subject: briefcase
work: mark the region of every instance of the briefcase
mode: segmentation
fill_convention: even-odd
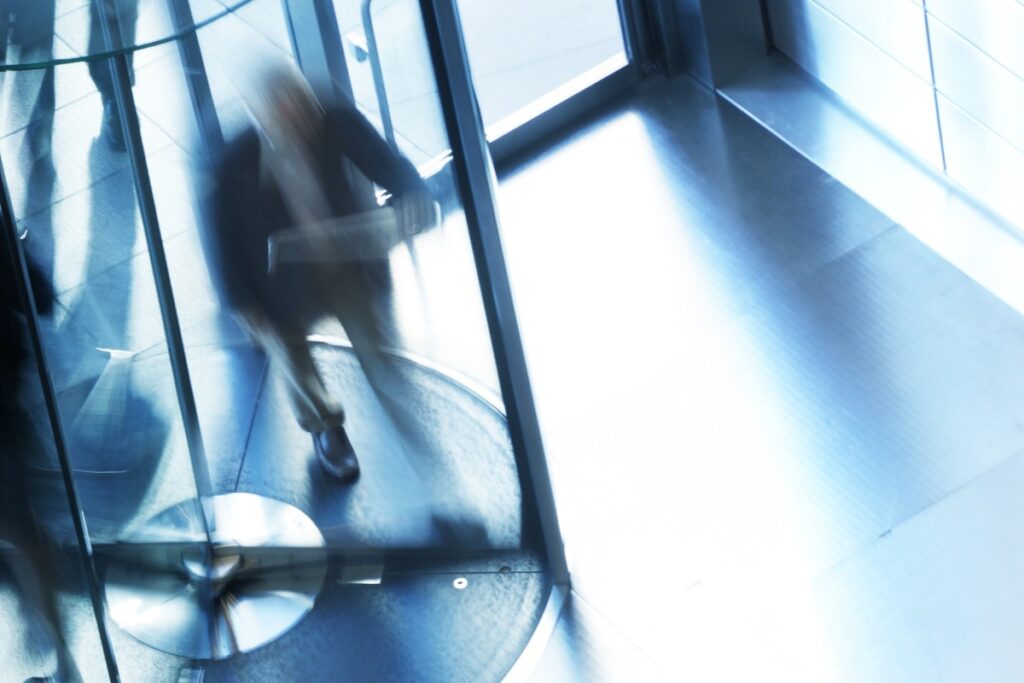
[[[268,237],[268,272],[273,273],[281,266],[287,264],[302,264],[361,263],[386,259],[393,248],[409,237],[404,233],[394,207],[383,207],[368,211],[279,231]],[[435,218],[433,225],[438,224],[439,206],[434,202]]]

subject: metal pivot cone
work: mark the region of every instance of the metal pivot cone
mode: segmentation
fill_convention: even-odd
[[[124,545],[106,575],[106,595],[110,614],[116,623],[138,640],[157,649],[192,659],[222,659],[258,648],[284,634],[312,610],[327,571],[323,536],[309,517],[291,505],[249,493],[231,493],[204,499],[202,507],[208,519],[217,521],[208,544],[195,500],[186,500],[158,514]]]

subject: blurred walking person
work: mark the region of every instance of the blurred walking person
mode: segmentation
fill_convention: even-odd
[[[301,75],[291,66],[278,66],[265,74],[248,103],[255,124],[228,144],[224,154],[213,165],[207,196],[206,254],[225,303],[237,313],[285,380],[299,426],[312,435],[314,450],[324,471],[345,482],[359,476],[359,462],[344,427],[345,413],[339,400],[328,391],[313,359],[306,337],[315,321],[332,316],[343,325],[366,376],[388,408],[389,395],[382,391],[388,361],[382,352],[389,331],[373,305],[388,274],[385,252],[364,259],[357,254],[360,244],[337,250],[310,248],[306,262],[268,264],[268,240],[284,232],[311,230],[344,216],[369,215],[378,208],[372,188],[354,183],[348,163],[391,193],[399,232],[407,237],[434,224],[436,210],[422,179],[409,161],[392,150],[354,106],[322,107]]]

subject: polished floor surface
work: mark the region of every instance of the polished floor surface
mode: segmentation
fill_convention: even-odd
[[[1020,574],[1024,568],[1019,490],[1024,476],[1024,317],[729,104],[686,78],[649,82],[565,138],[503,175],[500,193],[506,249],[573,572],[574,595],[581,607],[567,613],[540,680],[562,680],[576,666],[578,680],[623,680],[622,671],[657,671],[672,681],[942,681],[1017,680],[1023,667]]]

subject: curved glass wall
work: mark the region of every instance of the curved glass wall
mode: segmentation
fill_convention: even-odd
[[[168,3],[145,0],[105,0],[101,5],[90,0],[4,0],[0,28],[4,31],[3,60],[5,70],[39,68],[56,63],[101,58],[122,50],[134,52],[169,42],[216,20],[248,3],[251,0],[183,0],[178,10]],[[112,46],[102,38],[101,16],[115,14],[121,27],[121,38],[117,45]]]
[[[83,559],[82,537],[73,526],[74,512],[65,489],[58,444],[49,425],[46,396],[38,374],[31,371],[36,359],[25,323],[23,293],[7,275],[18,273],[5,236],[0,242],[0,274],[4,274],[0,299],[0,376],[4,389],[0,402],[0,612],[3,616],[0,652],[4,679],[21,681],[43,672],[78,675],[89,681],[106,679],[104,652],[98,628],[95,584]],[[51,301],[41,291],[40,308],[48,312]]]
[[[430,680],[501,677],[529,639],[550,587],[545,543],[552,540],[538,513],[536,458],[527,453],[534,425],[524,377],[507,355],[509,330],[496,331],[504,274],[478,269],[501,250],[480,217],[490,178],[469,176],[472,163],[449,152],[466,94],[439,88],[430,63],[455,37],[435,28],[447,14],[426,23],[413,2],[405,23],[376,37],[384,51],[407,51],[420,66],[393,77],[418,96],[399,111],[416,135],[378,137],[352,113],[353,83],[334,6],[303,1],[106,0],[59,2],[2,2],[6,39],[2,79],[0,158],[5,174],[4,235],[40,274],[30,282],[37,302],[52,288],[54,306],[24,317],[41,344],[45,401],[24,396],[17,405],[57,441],[35,450],[64,452],[63,468],[52,456],[44,522],[85,574],[67,593],[77,612],[65,623],[85,680],[102,679],[104,666],[127,681],[175,681],[203,670],[207,680],[254,680],[285,666],[314,681],[345,660],[355,677]],[[297,166],[261,107],[261,78],[290,69],[307,80],[327,118],[313,157],[338,144],[343,158]],[[375,230],[368,253],[333,231],[336,201],[344,193]],[[338,481],[335,442],[341,412],[323,409],[310,382],[344,410],[344,428],[362,467],[357,482]],[[267,254],[252,297],[222,284],[244,270],[245,254]],[[46,673],[48,654],[31,661],[17,651],[27,676]],[[23,587],[9,576],[0,593],[0,612]],[[470,626],[477,647],[452,649]],[[238,304],[243,301],[277,301],[272,311]],[[516,393],[511,433],[504,398]]]

